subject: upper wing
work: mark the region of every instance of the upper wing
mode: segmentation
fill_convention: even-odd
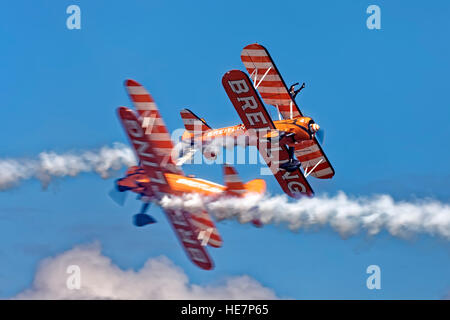
[[[140,160],[140,164],[144,169],[151,180],[151,186],[154,192],[158,195],[161,193],[170,193],[170,188],[164,176],[165,173],[178,173],[181,171],[170,160],[167,156],[160,154],[158,149],[154,145],[154,141],[148,138],[149,134],[146,133],[145,128],[132,110],[125,107],[118,107],[118,113],[119,117],[132,145],[134,148],[137,155]]]
[[[241,59],[245,66],[248,72],[254,80],[255,85],[261,96],[266,104],[272,105],[278,108],[284,119],[291,119],[291,109],[292,111],[292,118],[303,116],[295,101],[291,96],[287,87],[282,77],[266,48],[256,43],[245,46],[241,53]]]
[[[275,127],[270,117],[261,100],[255,90],[249,78],[244,72],[237,70],[233,70],[226,73],[222,79],[222,83],[230,99],[243,122],[249,133],[254,129],[255,133],[258,137],[258,149],[277,180],[285,193],[292,197],[298,197],[301,195],[313,196],[313,191],[307,180],[299,169],[293,172],[288,172],[279,168],[279,164],[289,161],[288,153],[285,145],[281,146],[277,143],[271,142],[267,139],[267,133]]]
[[[175,163],[177,155],[171,153],[174,147],[169,133],[166,127],[153,98],[145,88],[137,82],[133,80],[126,80],[125,84],[127,92],[135,107],[139,115],[147,137],[152,143],[154,148],[158,153],[166,158],[168,162]]]
[[[189,213],[182,210],[163,209],[165,212],[179,240],[183,246],[186,253],[192,262],[199,266],[201,269],[209,270],[213,268],[213,263],[207,251],[198,238],[198,232],[194,232],[195,228],[192,223],[190,217]]]
[[[277,106],[284,119],[290,119],[292,109],[292,118],[296,118],[303,115],[302,114],[295,101],[291,96],[287,87],[283,79],[270,55],[265,47],[256,43],[245,46],[241,53],[241,59],[245,66],[248,72],[254,79],[255,85],[259,85],[257,88],[266,104]],[[301,145],[297,146],[295,153],[299,161],[301,162],[306,174],[322,179],[331,178],[335,173],[331,164],[316,139],[314,137],[314,145],[307,147]],[[267,76],[263,77],[267,72]]]

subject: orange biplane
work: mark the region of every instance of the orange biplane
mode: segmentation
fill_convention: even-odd
[[[213,129],[204,121],[187,109],[182,110],[181,114],[186,130],[181,139],[184,145],[180,159],[185,162],[196,150],[201,150],[205,158],[214,159],[219,151],[218,144],[214,141],[225,138],[229,138],[237,144],[239,139],[245,137],[244,144],[257,146],[261,154],[285,193],[294,198],[304,195],[311,196],[315,193],[306,179],[309,175],[321,179],[328,179],[334,176],[334,170],[317,139],[323,132],[311,117],[304,117],[292,96],[266,48],[258,44],[250,44],[244,48],[241,54],[241,59],[250,75],[238,70],[229,71],[222,77],[222,83],[228,96],[243,122],[239,125],[225,128]],[[277,107],[279,120],[273,121],[262,102]]]
[[[218,197],[225,196],[242,197],[249,193],[264,193],[266,185],[264,180],[256,179],[244,184],[240,181],[234,168],[228,165],[224,165],[224,174],[225,186],[201,179],[185,175],[175,161],[173,155],[173,145],[170,136],[153,99],[143,86],[132,80],[126,80],[125,85],[137,112],[125,107],[118,107],[118,115],[139,160],[139,165],[128,168],[126,176],[116,181],[116,189],[120,192],[132,191],[138,194],[138,198],[143,202],[141,212],[135,215],[133,223],[138,227],[157,222],[154,218],[146,213],[151,202],[159,204],[165,195],[181,196],[188,193],[196,193],[208,196],[214,200]],[[204,210],[194,214],[180,209],[171,209],[163,208],[189,258],[198,266],[207,270],[212,269],[213,263],[205,248],[207,244],[214,247],[222,246],[222,240],[208,212]],[[259,221],[253,221],[254,225],[259,225]]]

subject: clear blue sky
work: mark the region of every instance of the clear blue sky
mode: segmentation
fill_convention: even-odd
[[[397,199],[432,197],[448,203],[450,199],[449,98],[450,51],[449,30],[450,4],[446,1],[285,1],[278,3],[271,1],[11,1],[0,12],[1,57],[0,62],[1,78],[0,157],[32,157],[45,150],[63,151],[94,148],[117,141],[127,142],[115,114],[116,106],[131,105],[123,88],[123,79],[132,78],[142,83],[153,95],[170,130],[180,128],[179,109],[188,107],[206,119],[214,127],[236,124],[239,120],[221,85],[221,76],[230,69],[244,69],[238,54],[246,44],[258,42],[267,47],[287,82],[306,82],[306,88],[298,98],[300,108],[327,130],[325,149],[338,174],[332,181],[311,181],[316,193],[344,191],[353,195],[390,194]],[[74,179],[59,180],[43,193],[38,182],[28,182],[11,191],[0,193],[0,298],[9,297],[29,286],[39,261],[82,243],[100,240],[106,255],[121,267],[138,269],[150,257],[165,255],[182,267],[195,283],[210,283],[229,275],[248,274],[283,297],[300,298],[389,298],[440,298],[450,290],[450,253],[448,241],[421,235],[411,240],[399,240],[384,233],[372,238],[360,235],[344,240],[332,230],[294,233],[275,227],[257,229],[232,222],[219,224],[225,247],[210,251],[216,263],[214,271],[206,272],[196,268],[188,261],[159,209],[151,209],[160,223],[141,230],[131,226],[131,215],[140,210],[138,201],[129,201],[124,208],[117,208],[106,195],[114,180],[86,174]],[[375,263],[382,268],[382,291],[367,290],[365,268]],[[82,13],[82,30],[66,29],[66,7],[78,3]],[[220,166],[192,166],[184,168],[187,173],[200,173],[205,178],[222,183]],[[381,7],[381,30],[366,29],[366,9],[372,3]],[[258,169],[237,166],[244,180],[253,178]],[[281,192],[272,178],[267,177],[270,193]]]

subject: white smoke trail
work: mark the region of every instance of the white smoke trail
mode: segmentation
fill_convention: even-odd
[[[288,201],[287,196],[267,196],[251,195],[244,198],[226,198],[215,201],[209,201],[198,196],[191,196],[182,198],[164,198],[161,202],[162,206],[168,208],[183,208],[191,212],[203,206],[218,220],[235,219],[241,223],[246,223],[258,218],[263,224],[282,224],[294,231],[301,229],[311,229],[316,230],[329,225],[342,236],[347,237],[362,231],[366,231],[368,235],[375,235],[384,230],[397,237],[405,238],[422,233],[439,236],[450,241],[450,205],[433,200],[423,200],[414,202],[396,201],[389,195],[381,195],[370,197],[352,198],[341,192],[334,196],[319,196],[310,199],[306,198],[295,201]]]
[[[99,174],[102,178],[106,178],[110,175],[112,171],[118,170],[124,166],[136,165],[136,160],[133,151],[126,145],[119,143],[114,143],[112,147],[103,147],[97,150],[84,151],[75,153],[73,152],[58,154],[54,152],[43,152],[39,154],[37,159],[0,159],[0,190],[6,190],[16,186],[23,180],[34,179],[40,180],[45,188],[49,184],[52,178],[64,177],[69,176],[74,177],[81,173],[92,172]]]

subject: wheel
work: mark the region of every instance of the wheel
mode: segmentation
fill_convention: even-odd
[[[156,223],[156,220],[151,216],[147,214],[142,213],[138,213],[133,216],[133,224],[136,226],[141,227],[150,224]]]
[[[285,170],[289,172],[293,172],[300,168],[301,164],[300,161],[296,160],[292,160],[292,161],[285,163],[281,165],[280,164],[280,168]]]

